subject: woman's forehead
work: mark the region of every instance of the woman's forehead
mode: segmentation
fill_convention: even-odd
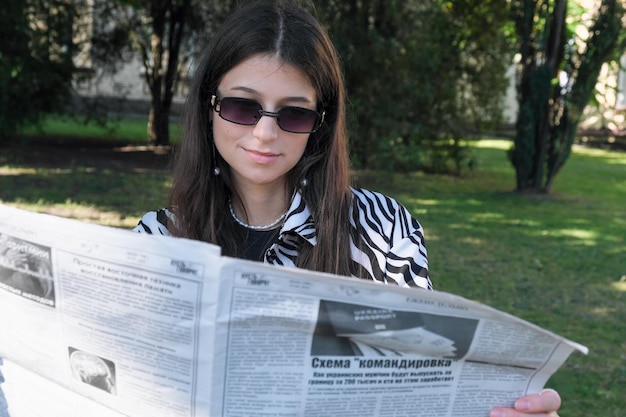
[[[246,59],[236,65],[224,74],[219,84],[218,89],[221,95],[231,92],[238,92],[254,96],[258,95],[279,96],[295,101],[310,102],[316,102],[317,94],[307,74],[299,68],[283,60],[275,55],[257,54]]]

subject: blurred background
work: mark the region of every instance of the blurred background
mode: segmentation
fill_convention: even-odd
[[[355,184],[385,192],[401,200],[424,225],[435,287],[493,305],[589,346],[589,356],[574,355],[549,383],[564,396],[563,416],[623,416],[626,409],[626,242],[626,31],[624,0],[320,0],[305,3],[328,29],[342,59],[349,98],[348,115]],[[0,12],[0,203],[117,227],[131,228],[143,212],[167,205],[171,150],[183,139],[179,119],[196,58],[216,28],[241,0],[4,0]]]

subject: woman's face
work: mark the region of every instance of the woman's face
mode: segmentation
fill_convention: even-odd
[[[251,186],[259,186],[284,187],[286,174],[295,166],[302,156],[310,134],[293,133],[287,132],[278,127],[276,117],[262,116],[255,125],[239,125],[223,119],[214,111],[212,115],[214,140],[218,152],[230,167],[235,187],[240,191]],[[306,75],[297,68],[280,60],[272,55],[254,55],[229,70],[218,85],[217,98],[231,97],[251,99],[259,103],[264,111],[275,112],[286,106],[295,106],[315,110],[317,102],[316,92]]]

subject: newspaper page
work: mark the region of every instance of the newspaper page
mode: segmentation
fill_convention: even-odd
[[[0,417],[63,416],[157,417],[314,416],[486,416],[494,406],[511,406],[516,397],[538,392],[574,350],[587,353],[586,348],[527,322],[484,305],[442,292],[417,290],[222,257],[215,246],[189,240],[146,235],[0,206],[0,354],[5,383],[0,384]]]
[[[44,390],[45,384],[34,394],[23,388],[34,384],[13,388],[11,375],[23,368],[35,375],[22,374],[23,381],[34,381],[36,375],[67,390],[127,416],[164,416],[183,417],[208,414],[200,411],[208,398],[200,394],[210,383],[214,321],[219,281],[219,249],[210,245],[159,236],[150,238],[128,231],[87,224],[49,216],[0,207],[0,356],[13,366],[3,372],[6,381],[3,386],[10,416],[21,415],[13,406],[11,393],[15,392],[25,403],[33,403],[32,397],[48,396],[53,403],[59,389]],[[70,408],[71,402],[58,403],[59,413],[44,409],[42,416],[83,416],[91,414]]]

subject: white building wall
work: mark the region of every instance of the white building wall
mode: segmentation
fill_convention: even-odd
[[[147,84],[144,78],[144,71],[142,63],[137,58],[123,65],[119,71],[114,74],[109,74],[105,75],[99,74],[88,80],[77,85],[78,92],[82,95],[90,97],[96,96],[115,97],[123,97],[130,100],[150,100],[151,98]],[[184,102],[186,91],[177,91],[174,98],[175,102]],[[185,90],[180,88],[178,90]]]

